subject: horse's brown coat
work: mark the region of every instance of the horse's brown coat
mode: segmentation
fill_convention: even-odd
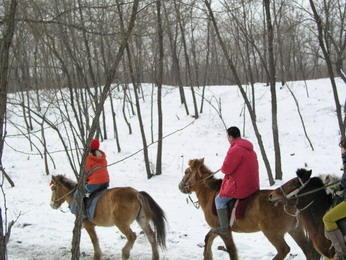
[[[277,250],[277,255],[272,259],[277,260],[283,260],[290,250],[283,236],[288,232],[302,249],[307,259],[319,259],[320,257],[306,237],[301,223],[296,227],[295,218],[289,216],[283,211],[282,207],[276,207],[268,201],[268,196],[273,190],[261,190],[251,195],[252,197],[245,211],[245,218],[242,220],[236,220],[229,233],[227,238],[221,237],[225,243],[229,255],[232,260],[238,259],[236,248],[232,236],[232,231],[246,233],[262,231],[268,239]],[[221,181],[212,177],[208,177],[213,174],[204,164],[204,159],[195,159],[189,161],[189,167],[185,171],[185,175],[179,185],[179,189],[184,193],[188,193],[195,192],[205,216],[206,221],[211,228],[216,228],[218,225],[218,220],[212,211],[213,201],[216,192],[220,189]],[[212,254],[211,249],[213,241],[217,235],[210,232],[205,236],[205,242],[204,259],[212,259]]]
[[[148,238],[151,245],[153,254],[152,259],[159,259],[157,244],[165,248],[165,235],[166,237],[165,223],[166,219],[163,211],[155,201],[145,192],[140,192],[130,187],[123,188],[113,188],[104,193],[97,205],[94,219],[83,222],[83,226],[87,231],[90,237],[94,247],[94,259],[100,259],[102,254],[99,245],[97,236],[95,230],[95,226],[105,226],[103,227],[117,226],[121,232],[125,235],[128,241],[122,250],[122,259],[129,259],[130,251],[136,239],[136,235],[130,228],[131,223],[136,220],[141,227]],[[73,198],[73,192],[76,188],[77,184],[62,175],[52,176],[52,191],[51,206],[55,209],[59,208],[64,201],[71,205]],[[155,225],[156,235],[153,231],[149,223],[150,221]]]

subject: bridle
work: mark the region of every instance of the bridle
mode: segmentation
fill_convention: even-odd
[[[309,207],[314,203],[314,200],[312,201],[302,209],[298,209],[297,206],[299,198],[299,197],[303,197],[300,195],[298,195],[306,186],[309,182],[311,180],[310,178],[305,182],[303,182],[301,178],[297,177],[300,183],[302,185],[289,193],[288,194],[284,191],[283,186],[280,186],[280,190],[283,196],[285,201],[284,206],[284,212],[290,216],[295,217],[297,221],[296,226],[296,228],[299,224],[299,217],[302,211],[303,211]],[[288,208],[288,201],[291,199],[296,199],[295,208],[295,212],[293,213],[289,212],[287,206]]]
[[[55,197],[56,187],[56,183],[53,179],[50,184],[51,189],[54,194],[54,200],[52,201],[53,203],[54,204],[59,201],[66,198],[68,196],[72,194],[76,189],[76,188],[73,189],[66,194],[65,194],[59,198],[57,200]]]
[[[190,182],[195,175],[196,174],[195,172],[192,176],[193,170],[192,172],[191,167],[189,167],[190,171],[191,171],[191,175],[189,179],[186,183],[183,188],[189,188],[206,180],[212,177],[217,173],[221,170],[220,169],[201,179],[192,184],[190,184]]]
[[[283,189],[283,186],[280,186],[280,190],[286,201],[288,201],[290,199],[294,198],[298,198],[298,196],[297,196],[299,192],[303,190],[309,182],[310,181],[310,177],[305,183],[301,180],[302,179],[298,177],[299,183],[300,181],[301,186],[287,194],[286,193]]]
[[[285,200],[284,207],[284,211],[289,215],[296,218],[297,222],[296,226],[298,226],[300,213],[309,207],[314,203],[314,199],[307,205],[303,208],[298,210],[297,206],[299,198],[309,195],[324,189],[330,186],[332,186],[340,182],[339,180],[334,182],[327,185],[323,185],[322,187],[318,188],[302,193],[300,193],[306,186],[309,182],[312,179],[310,179],[304,183],[298,176],[298,178],[301,184],[301,186],[288,194],[286,194],[282,186],[280,186],[280,190]],[[288,212],[287,205],[288,207],[288,201],[291,199],[296,199],[295,209],[296,209],[295,213],[292,213]]]
[[[190,180],[191,181],[194,176],[195,178],[196,173],[192,174],[194,172],[190,169],[192,168],[190,166],[189,169],[191,173],[191,175],[188,181],[186,181],[184,187],[183,185],[182,189],[189,188],[206,180],[212,177],[217,173],[221,170],[220,169],[201,179],[192,184],[190,184]],[[199,209],[200,206],[199,201],[193,201],[189,193],[187,193],[188,197],[187,202],[188,204],[188,199],[190,200],[193,205],[196,209]]]

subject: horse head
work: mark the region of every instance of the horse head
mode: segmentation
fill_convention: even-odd
[[[199,180],[203,178],[203,175],[200,170],[204,164],[204,158],[200,159],[193,159],[188,162],[189,167],[185,170],[183,178],[179,184],[179,188],[181,192],[185,194],[190,193],[194,191],[194,187],[199,181]]]
[[[50,204],[53,209],[58,209],[61,205],[61,204],[67,200],[69,196],[76,188],[77,184],[66,178],[66,177],[62,175],[58,175],[56,176],[52,176],[51,183],[50,181],[50,186],[52,191],[51,200]]]
[[[214,178],[214,175],[219,171],[213,172],[204,164],[204,158],[201,159],[195,159],[189,160],[188,167],[185,171],[183,178],[179,184],[179,188],[182,193],[186,194],[191,193],[203,185],[203,189],[214,190],[220,190],[222,180]]]
[[[276,204],[277,206],[280,201],[286,201],[291,198],[292,198],[298,194],[301,190],[305,188],[310,179],[312,172],[311,170],[309,171],[305,169],[298,169],[296,172],[297,176],[284,184],[270,193],[268,197],[269,201],[273,202],[275,206]]]

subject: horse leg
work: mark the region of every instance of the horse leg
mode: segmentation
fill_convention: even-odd
[[[318,260],[322,257],[321,256],[315,249],[310,239],[308,239],[301,224],[296,228],[290,228],[292,229],[288,232],[292,237],[298,245],[302,250],[305,255],[307,260]]]
[[[236,247],[234,243],[232,234],[232,230],[229,230],[227,235],[226,237],[222,236],[219,237],[224,241],[226,248],[231,260],[238,260],[238,256]]]
[[[204,251],[203,256],[204,254],[204,260],[211,260],[213,259],[212,250],[211,250],[214,239],[218,236],[210,231],[206,234],[204,242],[205,241]]]
[[[262,228],[262,231],[267,238],[276,249],[277,251],[277,255],[272,259],[275,260],[283,260],[288,254],[290,250],[290,248],[284,239],[284,235],[285,233],[281,231],[276,231],[276,232],[269,229],[270,230],[265,229],[264,231]]]
[[[86,220],[83,224],[84,228],[85,228],[89,235],[94,248],[94,260],[100,260],[102,255],[102,253],[99,244],[97,235],[95,231],[95,226],[91,223],[87,221]]]
[[[125,245],[122,250],[122,258],[124,259],[128,259],[130,255],[130,250],[131,250],[136,239],[136,235],[131,229],[129,225],[126,226],[122,225],[117,225],[117,226],[121,232],[125,235],[127,239],[127,243]]]
[[[145,216],[143,211],[142,213],[142,210],[137,218],[137,221],[140,226],[146,235],[151,245],[152,251],[152,260],[158,260],[159,258],[158,246],[157,245],[155,234],[150,226],[149,221]]]

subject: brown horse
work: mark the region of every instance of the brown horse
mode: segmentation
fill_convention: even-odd
[[[261,190],[251,195],[250,201],[245,210],[244,219],[235,221],[226,237],[221,237],[225,243],[227,252],[232,260],[237,260],[238,256],[232,236],[232,231],[246,233],[262,231],[268,239],[277,250],[277,255],[272,259],[281,260],[285,258],[289,252],[290,248],[285,241],[284,236],[287,231],[290,234],[303,251],[307,259],[319,259],[320,255],[316,251],[305,235],[302,225],[296,226],[295,218],[287,215],[283,210],[282,206],[276,207],[268,201],[268,196],[273,190]],[[213,177],[214,173],[209,170],[204,164],[204,159],[195,159],[189,161],[189,167],[185,170],[185,174],[179,185],[179,190],[185,194],[195,192],[197,196],[204,213],[206,221],[211,228],[216,228],[218,225],[218,218],[213,212],[213,207],[215,195],[219,191],[221,184],[221,180]],[[218,236],[209,231],[205,238],[204,259],[212,259],[212,254],[211,249],[213,240]]]
[[[97,260],[101,258],[102,253],[99,245],[98,238],[95,231],[95,226],[101,226],[106,227],[117,226],[122,233],[126,236],[127,242],[122,251],[122,259],[128,259],[130,255],[130,251],[136,239],[136,235],[130,228],[131,223],[136,220],[148,238],[152,249],[152,259],[159,260],[158,245],[164,248],[166,247],[165,242],[166,237],[165,222],[165,214],[158,204],[154,201],[150,195],[145,192],[136,190],[130,187],[123,187],[121,188],[112,188],[105,192],[100,199],[97,205],[94,219],[83,221],[83,226],[88,232],[94,248],[94,259]],[[51,188],[52,190],[51,205],[53,209],[58,209],[65,200],[71,206],[73,199],[73,194],[77,187],[76,183],[62,175],[52,176]],[[153,223],[156,234],[153,231],[149,223]]]
[[[324,229],[323,216],[330,207],[332,203],[332,195],[325,192],[323,181],[318,177],[311,178],[311,172],[304,169],[297,169],[297,177],[290,180],[269,194],[269,200],[277,205],[278,204],[285,204],[285,211],[291,214],[300,215],[301,222],[307,231],[317,251],[322,255],[328,258],[333,258],[335,252],[331,246],[331,242],[324,236]]]

